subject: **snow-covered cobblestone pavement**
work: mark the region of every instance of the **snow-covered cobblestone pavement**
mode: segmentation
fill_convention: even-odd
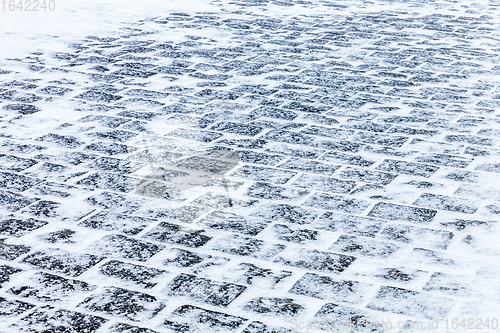
[[[220,0],[184,6],[184,10],[143,11],[108,23],[91,36],[71,29],[41,38],[45,42],[25,55],[0,58],[0,332],[233,332],[242,333],[467,331],[472,328],[495,332],[500,318],[500,181],[500,3],[496,1],[399,1]],[[1,36],[4,48],[29,35],[10,31]],[[94,18],[107,19],[101,11]]]

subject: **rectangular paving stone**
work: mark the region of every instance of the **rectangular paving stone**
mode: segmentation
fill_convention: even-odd
[[[254,136],[263,131],[261,127],[251,125],[232,122],[219,122],[209,128],[212,130],[230,133],[235,134],[250,136]]]
[[[317,113],[322,113],[328,110],[329,108],[325,106],[318,105],[318,102],[314,105],[294,101],[287,104],[282,107],[284,108],[302,112]]]
[[[23,213],[25,212],[35,216],[43,218],[46,217],[57,217],[64,218],[60,214],[61,203],[55,201],[45,200],[40,200],[25,209],[24,208]],[[88,210],[87,213],[91,213]]]
[[[67,152],[54,155],[48,155],[40,154],[34,157],[41,161],[49,162],[55,164],[63,164],[80,165],[86,162],[88,162],[98,157],[98,155],[90,154],[79,152]]]
[[[0,190],[0,207],[1,207],[8,211],[13,212],[17,211],[22,208],[27,206],[37,201],[40,198],[32,198],[8,191]]]
[[[244,165],[237,169],[229,175],[231,176],[263,182],[269,182],[279,184],[284,184],[293,177],[297,173],[273,168],[260,167],[248,165]]]
[[[135,150],[134,148],[119,143],[115,143],[95,142],[97,143],[92,143],[87,146],[85,146],[85,149],[107,155],[113,155],[126,154]]]
[[[48,148],[39,145],[31,144],[23,144],[14,142],[14,141],[7,140],[2,142],[0,146],[0,150],[3,152],[9,153],[28,154],[46,149]],[[26,161],[25,159],[10,155],[0,154],[0,161],[2,162],[3,168],[1,169],[9,170],[9,161]],[[21,171],[28,167],[24,167],[24,169],[15,170],[17,169],[12,169],[12,171]],[[32,165],[37,163],[34,159],[33,161]]]
[[[51,133],[44,135],[35,139],[36,141],[47,142],[52,143],[58,146],[71,149],[76,148],[82,144],[82,142],[77,138],[73,136],[67,135],[63,135]]]
[[[385,227],[380,234],[381,237],[389,240],[413,244],[427,248],[432,247],[430,248],[446,249],[454,235],[452,232],[425,228],[420,228],[412,226],[392,224]]]
[[[72,178],[80,176],[86,172],[81,171],[77,172],[72,168],[61,164],[57,164],[48,162],[40,163],[29,171],[24,175],[36,178],[40,178],[49,179],[57,181],[64,182]],[[45,184],[41,184],[42,186]]]
[[[256,321],[253,321],[246,328],[242,333],[259,333],[263,332],[268,333],[296,333],[297,331],[286,328],[269,326],[264,324],[264,323]]]
[[[309,135],[289,131],[279,130],[272,130],[259,138],[261,139],[291,144],[302,145],[311,145],[315,140],[315,138]]]
[[[375,277],[383,279],[384,283],[391,283],[395,282],[400,283],[411,283],[422,279],[427,277],[428,272],[423,270],[415,269],[408,267],[400,267],[396,268],[392,267],[390,268],[379,268],[374,275]]]
[[[382,202],[378,202],[368,214],[368,216],[379,218],[387,220],[402,220],[411,222],[422,223],[430,223],[437,212],[436,210],[423,208],[414,207]]]
[[[415,247],[407,258],[412,261],[410,262],[415,262],[420,264],[429,265],[435,265],[439,267],[449,267],[451,266],[456,267],[457,265],[455,261],[451,257],[449,254],[434,250],[427,249],[419,247]]]
[[[397,147],[401,147],[409,138],[405,136],[395,136],[382,134],[362,132],[360,132],[351,138],[355,141],[360,141],[364,143],[369,143],[384,146]]]
[[[273,166],[282,161],[286,159],[286,157],[278,155],[272,155],[259,152],[238,150],[231,154],[226,156],[226,158],[234,158],[235,160],[238,158],[244,163],[250,163],[266,165]]]
[[[341,235],[336,242],[332,244],[329,248],[331,251],[346,253],[350,255],[361,256],[366,256],[380,258],[385,258],[389,257],[398,251],[400,247],[393,243],[371,239],[368,239],[361,237],[349,235]]]
[[[428,207],[436,209],[459,212],[469,214],[475,213],[478,208],[476,203],[472,200],[463,198],[451,197],[442,195],[438,195],[429,193],[423,193],[413,204],[419,206]]]
[[[361,303],[366,298],[366,294],[370,291],[371,285],[355,281],[345,280],[339,280],[326,276],[322,276],[312,273],[307,273],[297,281],[289,291],[290,293],[328,300],[344,302],[356,304]]]
[[[421,151],[425,151],[431,153],[445,154],[452,155],[459,155],[462,153],[463,147],[462,145],[458,145],[440,141],[434,141],[426,140],[415,138],[409,143],[409,147],[413,150]],[[479,147],[473,147],[477,149]]]
[[[379,232],[384,221],[376,219],[353,215],[339,214],[335,212],[326,212],[318,217],[312,224],[315,229],[327,230],[335,232],[342,232],[348,234],[370,237],[374,237]]]
[[[354,257],[335,253],[319,251],[317,250],[303,248],[297,251],[295,250],[290,250],[280,254],[274,261],[275,262],[298,267],[332,273],[341,273],[357,259]]]
[[[324,116],[317,114],[302,114],[302,119],[311,121],[318,124],[327,125],[331,126],[338,123],[338,121],[334,118]],[[339,132],[339,136],[342,137],[342,136]],[[351,135],[347,135],[347,137],[349,136]]]
[[[61,250],[48,249],[46,250],[39,250],[27,256],[23,259],[23,262],[42,269],[45,269],[65,274],[71,277],[77,277],[91,267],[103,260],[103,257],[99,257],[95,255],[81,253],[83,254],[77,254]]]
[[[0,99],[24,103],[33,103],[41,100],[43,98],[31,93],[22,93],[15,90],[10,90],[0,94]]]
[[[252,215],[260,217],[278,222],[282,222],[296,224],[304,224],[311,223],[317,215],[317,212],[298,206],[294,206],[286,204],[270,204],[272,205],[261,207],[254,213]]]
[[[340,180],[335,178],[329,177],[325,177],[313,175],[303,174],[296,180],[291,184],[294,186],[313,189],[330,193],[347,193],[351,191],[356,185],[355,181],[344,180]]]
[[[107,320],[101,317],[81,313],[63,309],[56,309],[50,306],[45,306],[37,309],[26,316],[13,325],[15,327],[28,332],[47,332],[59,330],[69,332],[79,332],[92,333],[97,331]]]
[[[450,179],[456,181],[471,183],[477,183],[480,178],[480,176],[478,173],[474,172],[458,170],[453,172],[448,173],[445,177],[446,179]],[[457,191],[453,194],[457,194],[458,189]]]
[[[55,86],[50,85],[40,89],[39,92],[49,95],[62,96],[73,90],[73,89]]]
[[[340,126],[344,128],[355,129],[371,132],[378,133],[387,131],[393,125],[387,124],[381,124],[367,121],[363,122],[359,121],[350,121],[346,124]],[[377,138],[377,136],[368,136],[365,138]],[[361,134],[368,134],[360,132],[355,136],[359,136]],[[389,136],[381,136],[384,137],[391,137]]]
[[[416,158],[415,161],[422,163],[438,165],[461,168],[466,168],[472,161],[472,159],[466,158],[459,156],[448,155],[442,154],[426,154],[428,155],[421,156]]]
[[[239,215],[223,211],[219,211],[215,211],[210,213],[198,221],[197,224],[208,227],[213,229],[222,230],[239,233],[252,236],[256,235],[269,225],[269,221],[263,220]]]
[[[314,159],[316,158],[324,152],[324,150],[317,149],[309,147],[298,147],[280,143],[267,143],[266,141],[262,140],[264,144],[266,144],[267,149],[266,150],[267,152],[283,154],[287,155],[301,158]],[[297,159],[297,165],[300,160]],[[306,163],[310,161],[302,161]]]
[[[168,254],[168,258],[162,262],[166,266],[184,267],[182,268],[194,267],[203,262],[208,262],[214,257],[210,256],[205,256],[192,251],[190,251],[178,248],[173,248],[165,250]]]
[[[129,140],[133,138],[139,134],[137,133],[117,129],[115,130],[97,132],[87,133],[89,136],[104,140],[109,140],[115,142],[124,142]]]
[[[23,218],[25,219],[17,218],[8,218],[0,221],[0,233],[2,234],[16,237],[20,237],[32,231],[45,226],[48,222],[35,219],[31,218]]]
[[[110,75],[117,76],[129,76],[139,78],[148,78],[157,74],[155,71],[145,71],[137,70],[129,68],[124,68],[110,73]]]
[[[173,131],[167,134],[167,135],[185,139],[198,141],[205,142],[209,142],[220,138],[224,135],[216,132],[206,131],[195,130],[191,129],[178,128]]]
[[[363,169],[359,169],[350,167],[346,167],[345,169],[341,171],[338,175],[339,178],[343,178],[356,180],[368,183],[372,183],[386,185],[390,183],[393,179],[398,176],[390,173],[380,172]]]
[[[92,188],[97,188],[113,190],[118,192],[127,193],[133,191],[136,187],[137,181],[133,178],[117,174],[107,173],[101,172],[103,173],[95,173],[80,180],[75,183],[78,185],[83,185],[88,186]]]
[[[112,287],[106,287],[102,292],[94,294],[81,302],[78,307],[86,309],[90,311],[95,312],[122,317],[134,321],[138,321],[151,318],[164,308],[164,305],[157,300],[156,297],[140,292],[127,290],[122,288]]]
[[[246,237],[235,234],[227,237],[217,239],[217,242],[213,242],[211,246],[212,249],[221,252],[241,256],[249,256],[260,259],[268,259],[273,257],[277,254],[284,250],[285,246],[286,245],[269,243],[262,240],[250,237]]]
[[[135,235],[139,233],[151,224],[156,224],[158,220],[136,216],[132,216],[124,214],[114,214],[109,212],[103,211],[88,218],[78,224],[80,226],[96,229],[111,231],[113,230],[117,230],[130,235]]]
[[[461,275],[449,274],[438,272],[432,274],[430,279],[424,287],[423,290],[431,292],[436,291],[441,292],[446,295],[453,296],[457,295],[460,296],[468,296],[471,292],[469,284],[466,280],[470,277]]]
[[[125,91],[125,95],[134,96],[147,98],[156,99],[163,99],[169,96],[171,94],[169,93],[165,93],[156,91],[141,89],[129,89]]]
[[[90,123],[96,123],[104,127],[115,128],[131,120],[127,119],[101,115],[88,115],[78,120],[79,122]]]
[[[495,186],[488,186],[480,183],[478,184],[461,184],[453,194],[454,195],[464,198],[471,197],[475,198],[475,200],[490,200],[498,201],[500,198],[500,194],[497,190]]]
[[[464,259],[487,263],[491,250],[479,234],[493,231],[496,218],[457,219],[455,215],[500,214],[500,195],[495,186],[482,183],[500,169],[494,159],[499,156],[496,111],[500,105],[500,88],[482,79],[500,74],[493,37],[494,5],[466,7],[469,3],[429,4],[443,13],[428,15],[415,8],[424,4],[392,1],[385,12],[375,9],[345,20],[356,4],[323,1],[324,15],[310,15],[315,6],[303,0],[230,0],[243,11],[179,12],[125,26],[118,37],[88,36],[69,44],[70,52],[37,52],[8,61],[15,72],[0,71],[1,110],[4,129],[0,158],[0,169],[7,176],[0,192],[0,235],[20,240],[0,244],[0,256],[11,268],[22,267],[23,271],[6,270],[2,296],[10,302],[0,304],[8,320],[0,331],[45,332],[180,332],[293,333],[291,319],[321,321],[342,323],[375,322],[383,318],[421,320],[463,314],[468,309],[495,309],[493,302],[479,297],[494,293],[495,267],[480,271],[480,287],[467,283],[476,272],[463,272],[463,259],[447,249],[462,244],[477,255]],[[38,133],[35,125],[57,99],[64,99],[66,120]],[[165,184],[196,177],[187,193],[165,192]],[[280,18],[267,10],[282,7],[302,10],[301,20]],[[139,188],[132,174],[144,163],[143,174],[151,163],[162,176],[141,176]],[[79,274],[87,283],[101,279],[106,285],[90,291],[67,276]],[[111,257],[88,267],[81,254]],[[37,306],[20,314],[13,310],[25,298]],[[398,196],[416,193],[413,204],[397,205]],[[235,284],[249,288],[234,299],[233,289],[222,287]],[[222,29],[234,46],[225,45],[213,31]],[[348,331],[373,332],[385,329],[365,325]],[[179,297],[168,294],[172,278],[179,287]],[[93,251],[80,246],[95,234]],[[22,260],[43,251],[34,265]],[[69,311],[84,298],[87,303],[77,308],[86,314]],[[462,5],[465,16],[447,14]],[[223,174],[233,174],[236,180],[221,182]],[[167,28],[171,41],[158,41]],[[359,54],[337,52],[359,47]],[[54,285],[40,278],[51,273]],[[394,291],[376,294],[381,285]],[[169,302],[169,309],[161,309],[160,299]],[[31,184],[30,178],[50,181]],[[208,28],[209,34],[190,34]],[[61,250],[44,248],[52,243]],[[414,33],[424,28],[430,35]]]
[[[38,86],[32,83],[22,81],[18,80],[14,80],[12,81],[3,83],[1,86],[6,87],[15,88],[19,88],[25,90],[27,90],[36,89]]]
[[[488,138],[484,138],[475,136],[467,135],[447,135],[446,137],[445,135],[445,140],[449,142],[464,142],[475,145],[487,146],[491,146],[495,145],[496,141],[492,139]]]
[[[447,222],[441,222],[440,225],[444,227],[449,227],[454,229],[458,231],[460,231],[474,227],[485,227],[487,228],[490,224],[495,222],[489,221],[473,220],[455,219],[455,221]]]
[[[394,126],[386,132],[390,134],[394,134],[398,133],[399,134],[412,135],[433,136],[439,134],[439,130],[432,130],[402,126]]]
[[[348,154],[339,152],[328,152],[322,156],[321,156],[320,160],[330,162],[341,163],[345,163],[358,166],[369,167],[376,162],[367,159],[361,156],[357,155]]]
[[[0,258],[6,260],[12,261],[25,254],[29,252],[30,251],[30,247],[22,245],[10,244],[5,243],[3,238],[0,242]]]
[[[136,326],[123,323],[116,323],[111,327],[109,328],[109,332],[116,333],[160,333],[157,331],[155,331],[147,328],[141,327]]]
[[[155,287],[159,281],[160,282],[162,277],[167,271],[159,269],[127,263],[116,260],[111,260],[100,267],[100,273],[108,277],[120,279],[120,280],[133,283],[149,289]]]
[[[236,267],[232,267],[224,271],[224,280],[232,281],[238,283],[242,284],[255,285],[275,285],[279,283],[283,280],[291,276],[292,272],[287,270],[278,270],[260,267],[250,263],[239,263]]]
[[[295,316],[299,313],[303,311],[304,307],[300,304],[296,303],[294,299],[288,298],[266,297],[259,297],[251,300],[244,306],[244,309],[258,313],[270,314],[280,316],[287,316],[285,317]]]
[[[345,152],[355,153],[361,150],[364,145],[356,142],[344,140],[326,139],[316,139],[312,144],[314,147],[331,150],[335,150]]]
[[[82,99],[87,101],[98,102],[104,102],[109,103],[114,102],[122,98],[121,96],[110,94],[104,92],[94,91],[87,91],[85,92],[80,94],[74,97],[77,98]]]
[[[59,302],[64,303],[73,298],[78,297],[83,293],[89,292],[95,289],[97,287],[80,280],[68,279],[55,275],[42,272],[37,272],[28,279],[24,279],[10,284],[11,288],[7,292],[18,297],[40,301],[51,302]]]
[[[381,171],[392,172],[410,175],[426,177],[427,178],[429,177],[439,169],[439,167],[435,166],[417,163],[389,159],[385,159],[376,169]]]
[[[108,172],[120,173],[125,174],[132,173],[140,168],[145,165],[134,161],[130,161],[116,158],[108,157],[101,157],[91,162],[88,166],[89,168],[101,171]]]
[[[169,296],[186,296],[192,299],[213,305],[226,307],[242,293],[246,290],[245,286],[230,283],[218,282],[188,274],[182,273],[169,283],[166,290]]]
[[[138,210],[141,206],[141,202],[128,199],[123,195],[111,192],[103,191],[104,192],[91,196],[84,200],[91,205],[97,207],[104,209],[108,209],[114,212],[130,213]]]
[[[229,156],[225,157],[216,155],[216,150],[209,153],[211,154],[210,158],[198,156],[193,156],[180,160],[175,163],[171,163],[183,171],[190,172],[190,170],[200,173],[209,177],[213,174],[217,175],[217,174],[221,175],[231,170],[238,164],[239,160],[239,156]],[[260,170],[260,167],[243,166],[250,170]],[[227,151],[223,151],[223,156]],[[167,153],[167,156],[171,155]],[[268,169],[262,168],[266,170]]]
[[[20,301],[14,300],[8,300],[4,297],[0,297],[0,316],[7,318],[11,317],[15,317],[15,316],[23,313],[35,307],[35,305],[28,303]]]
[[[120,258],[129,259],[140,261],[145,261],[162,250],[166,246],[141,241],[134,238],[127,237],[122,235],[117,234],[115,235],[108,235],[95,242],[89,246],[89,250],[94,251],[103,255],[111,256],[115,256]]]
[[[360,200],[342,196],[318,192],[312,195],[304,204],[306,206],[328,210],[333,211],[337,211],[345,213],[356,214],[360,213],[370,205],[367,201]]]
[[[280,168],[292,170],[308,172],[317,174],[331,176],[337,170],[342,166],[334,165],[317,161],[312,161],[304,160],[296,158],[292,158],[287,161],[283,163],[278,166]]]
[[[139,111],[130,110],[126,110],[118,113],[117,116],[136,119],[136,120],[151,121],[155,120],[163,115],[159,112],[151,112],[139,110]],[[122,124],[127,122],[131,120],[121,118],[117,118],[122,120]]]
[[[380,317],[378,317],[378,313],[374,312],[371,313],[363,309],[363,310],[333,303],[325,303],[312,319],[310,327],[312,328],[317,327],[327,331],[335,331],[339,326],[342,327],[345,325],[346,329],[351,329],[351,331],[368,332],[378,331],[386,327],[382,326]],[[293,327],[299,324],[292,323]]]
[[[377,295],[367,306],[367,308],[375,310],[405,315],[431,319],[438,318],[445,318],[454,303],[451,299],[444,297],[434,296],[410,290],[388,286],[382,286]]]
[[[318,235],[318,231],[314,230],[306,229],[291,228],[286,225],[282,224],[275,224],[270,228],[277,239],[289,242],[300,243],[308,243],[306,242],[317,240]]]
[[[201,206],[199,212],[205,212],[209,210],[207,208],[201,208],[202,207],[208,207],[215,209],[227,209],[233,206],[246,206],[247,204],[241,201],[229,199],[226,192],[226,195],[220,194],[215,194],[211,192],[206,192],[208,193],[203,194],[190,203],[196,205]],[[226,188],[238,189],[241,185],[241,183],[235,183],[228,183]],[[218,183],[214,183],[209,185],[210,186],[222,185]],[[194,210],[198,210],[196,209],[192,206]]]
[[[335,128],[330,128],[313,125],[301,130],[300,132],[306,134],[314,135],[318,136],[322,136],[339,139],[346,139],[351,136],[354,132],[354,131]]]
[[[191,247],[198,247],[202,246],[208,242],[212,238],[208,236],[203,234],[203,230],[198,232],[191,233],[187,232],[183,232],[180,225],[175,224],[166,222],[162,222],[155,227],[144,235],[143,238],[153,240],[170,244],[177,244],[186,246]]]
[[[195,72],[195,69],[178,67],[172,66],[161,66],[155,68],[154,71],[161,74],[177,75],[181,75]]]
[[[189,331],[208,331],[213,330],[221,332],[233,332],[239,329],[248,319],[241,317],[235,316],[220,312],[205,309],[191,305],[182,305],[174,310],[163,323],[163,327],[170,329],[175,332],[180,330]]]
[[[0,169],[8,171],[19,172],[24,170],[38,163],[38,161],[31,159],[18,157],[10,155],[0,154]],[[16,146],[15,148],[10,145],[8,151],[15,149],[16,150],[20,149],[24,151],[31,150],[29,147],[22,147]],[[40,147],[42,146],[37,146]],[[35,148],[37,150],[39,150]]]
[[[485,164],[481,164],[476,167],[475,170],[485,171],[497,173],[500,173],[500,163],[483,163]]]

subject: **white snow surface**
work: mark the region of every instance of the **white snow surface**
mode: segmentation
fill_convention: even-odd
[[[471,218],[489,222],[487,227],[474,229],[468,233],[475,241],[469,245],[454,237],[442,254],[454,261],[454,265],[437,265],[424,256],[417,258],[412,245],[396,243],[404,249],[388,259],[361,257],[343,273],[341,279],[361,282],[359,299],[347,300],[355,309],[364,309],[377,294],[378,287],[389,284],[374,277],[381,267],[404,267],[408,262],[415,263],[416,279],[409,283],[392,282],[390,286],[422,291],[434,272],[457,276],[463,289],[451,294],[437,290],[431,291],[436,300],[426,311],[432,312],[432,306],[439,308],[441,299],[451,299],[454,304],[446,318],[484,319],[500,318],[500,218],[486,209],[488,205],[498,204],[500,187],[499,173],[482,172],[476,183],[460,183],[444,178],[451,169],[442,168],[428,180],[439,182],[443,186],[432,190],[435,194],[453,196],[460,185],[466,202],[481,207]],[[180,0],[151,1],[55,0],[56,7],[53,12],[0,12],[0,69],[25,70],[5,59],[24,57],[31,53],[72,52],[68,45],[89,36],[113,36],[119,29],[144,19],[163,17],[173,12],[222,12],[229,17],[241,18],[238,7],[228,1]],[[166,297],[170,280],[187,270],[172,265],[165,267],[165,259],[176,257],[172,245],[167,245],[160,259],[154,256],[143,265],[168,271],[153,289],[147,290],[133,283],[100,276],[97,269],[92,269],[77,278],[94,285],[93,293],[98,293],[108,284],[155,295],[166,307],[154,318],[145,317],[127,318],[121,321],[162,332],[162,323],[166,315],[182,305],[195,303],[203,308],[248,318],[244,305],[257,297],[291,297],[307,309],[295,319],[309,321],[327,301],[287,292],[309,269],[266,260],[271,255],[292,261],[303,256],[303,248],[334,252],[328,248],[344,233],[340,230],[321,233],[317,242],[301,244],[288,243],[285,252],[274,254],[272,245],[283,242],[268,227],[257,236],[267,244],[251,259],[230,255],[231,261],[223,271],[218,269],[226,253],[221,248],[233,246],[246,236],[234,237],[216,229],[210,232],[217,238],[198,251],[216,263],[193,274],[213,280],[244,284],[238,264],[248,262],[278,271],[289,270],[292,276],[273,286],[267,279],[260,285],[244,285],[249,288],[226,308],[194,302],[187,297]],[[244,9],[263,16],[285,18],[315,15],[335,15],[342,17],[362,13],[376,13],[384,11],[409,12],[408,17],[426,14],[481,15],[482,8],[496,1],[460,1],[452,6],[413,8],[397,2],[376,0],[371,2],[353,1],[344,9],[316,5],[286,7],[271,5]],[[73,111],[74,101],[61,99],[57,104],[41,101],[42,112],[18,120],[2,111],[2,135],[18,142],[30,142],[41,135],[59,129],[59,133],[84,137],[72,127],[58,128],[62,123],[73,123],[89,113]],[[71,258],[71,253],[85,253],[101,237],[108,235],[108,231],[79,227],[78,240],[73,244],[47,244],[40,239],[45,234],[75,225],[94,208],[82,202],[91,192],[83,191],[61,200],[65,205],[61,214],[70,217],[66,221],[48,217],[49,224],[20,238],[31,250],[66,251]],[[410,205],[424,192],[397,185],[414,180],[413,176],[402,174],[383,190],[373,190],[355,197],[368,200],[374,195],[392,196],[397,204]],[[148,131],[126,143],[140,148],[163,149],[154,140],[180,127],[165,116],[148,125]],[[225,175],[230,181],[245,183],[242,188],[228,190],[234,199],[240,201],[243,208],[249,200],[245,192],[255,180],[246,178],[240,164]],[[208,34],[195,29],[161,31],[147,22],[141,28],[155,33],[154,37],[175,42],[183,41],[186,35]],[[117,319],[113,316],[81,309],[80,302],[90,294],[82,290],[56,304],[60,307],[102,316],[112,321]],[[495,31],[487,38],[472,42],[478,46],[492,45],[493,52],[500,52],[500,10],[493,13]],[[410,226],[443,230],[442,223],[465,218],[465,214],[440,210],[431,224]],[[401,311],[377,312],[372,309],[367,312],[378,320],[421,320],[419,316],[407,315],[403,304]],[[290,317],[254,313],[252,319],[271,325],[290,328]],[[26,270],[15,280],[1,286],[0,297],[13,298],[7,291],[10,287],[31,283],[32,271]],[[359,56],[358,64],[371,62],[360,47],[339,49],[339,57]],[[232,32],[214,28],[208,35],[223,46],[231,45]],[[498,163],[498,149],[495,156],[475,156],[473,162],[464,170],[473,172],[477,166],[487,163]],[[263,77],[236,77],[228,81],[230,87],[246,83],[269,84]],[[492,123],[476,125],[474,132],[493,128],[500,131],[498,108],[488,116]],[[181,153],[203,151],[207,146],[197,141],[178,140],[183,143]],[[0,332],[16,332],[14,326],[19,318],[6,316],[0,323]],[[166,205],[160,200],[151,199],[147,207],[177,209],[183,203],[174,201]],[[193,185],[181,195],[191,201],[208,190]],[[494,85],[498,95],[500,79],[498,75],[481,77],[479,73],[472,78]],[[441,149],[433,143],[429,148],[422,141],[422,148],[407,145],[399,150],[408,152],[414,149],[429,152]],[[196,88],[196,79],[185,76],[172,84]],[[417,245],[433,247],[440,241],[439,236],[430,235]],[[166,86],[150,78],[137,82],[148,82],[148,89],[160,91]],[[146,165],[130,174],[138,179],[151,173],[151,167]],[[30,266],[18,260],[4,263],[25,269]],[[80,83],[80,76],[69,73],[64,78]],[[390,116],[407,115],[410,109],[404,107]],[[260,207],[253,211],[248,207],[248,215],[260,217]],[[377,164],[390,157],[372,154]],[[63,154],[64,148],[51,148],[51,155]],[[47,304],[42,300],[26,299],[39,307]],[[455,132],[441,127],[441,138]],[[62,77],[62,73],[46,74],[45,79]],[[325,332],[320,330],[298,328],[297,332]],[[442,116],[457,120],[456,114],[442,112]],[[236,214],[240,213],[240,207],[236,206],[226,211]],[[85,171],[86,166],[75,166],[71,172]],[[300,122],[316,126],[315,121],[303,118]],[[460,327],[439,332],[469,331]],[[207,226],[202,224],[188,227],[196,231]],[[224,139],[240,138],[236,135],[224,133]],[[27,72],[25,77],[36,78],[38,73]],[[342,297],[333,297],[332,303],[343,302]],[[109,322],[97,332],[104,332],[111,326]],[[475,8],[478,14],[468,14],[467,10]],[[176,102],[175,98],[169,97],[162,102]],[[223,196],[228,193],[219,188],[218,195]],[[10,213],[0,211],[0,217],[7,217]],[[395,304],[383,304],[384,300],[377,305],[391,307]],[[366,216],[373,205],[360,214]],[[258,106],[249,103],[249,111]],[[392,329],[386,332],[412,331]],[[6,242],[15,242],[17,238],[11,237]],[[499,64],[498,56],[491,66]],[[336,275],[315,271],[320,275]],[[444,141],[432,137],[430,141]],[[432,330],[425,326],[422,331]],[[421,34],[430,33],[422,29]],[[498,141],[498,135],[491,137]],[[287,203],[295,204],[293,199]]]

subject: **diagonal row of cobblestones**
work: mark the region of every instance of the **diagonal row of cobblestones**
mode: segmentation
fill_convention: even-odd
[[[345,322],[392,320],[419,321],[449,318],[491,318],[498,307],[498,250],[494,248],[500,204],[499,179],[500,40],[497,2],[462,5],[452,2],[382,2],[370,10],[369,3],[251,0],[214,2],[214,12],[172,13],[144,19],[103,35],[85,37],[63,49],[0,62],[0,106],[2,133],[0,140],[0,311],[2,332],[298,332],[298,322],[327,320]],[[354,331],[392,331],[368,325]]]

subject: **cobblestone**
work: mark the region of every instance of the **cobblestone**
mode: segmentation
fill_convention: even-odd
[[[498,5],[493,2],[407,1],[337,1],[225,0],[198,2],[186,5],[176,2],[156,6],[153,14],[146,7],[123,18],[88,5],[105,25],[89,35],[75,31],[32,37],[41,43],[24,45],[20,31],[5,34],[5,53],[18,36],[26,54],[0,58],[0,332],[177,332],[296,333],[295,323],[327,319],[352,323],[360,319],[379,323],[381,319],[421,321],[449,318],[495,317],[498,304],[497,234],[500,199],[496,177],[500,172],[497,110],[500,106]],[[363,326],[359,332],[390,331]]]

